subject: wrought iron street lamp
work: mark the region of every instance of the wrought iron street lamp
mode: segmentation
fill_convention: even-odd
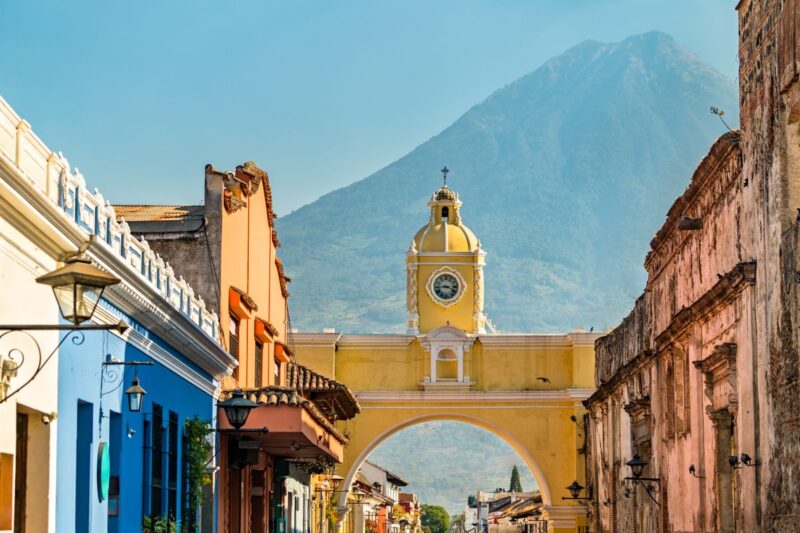
[[[55,270],[36,279],[37,283],[51,286],[64,319],[72,323],[76,326],[90,319],[93,315],[97,305],[106,287],[116,284],[120,282],[118,278],[101,270],[92,264],[90,259],[83,256],[76,256],[67,260],[64,266]]]
[[[642,486],[651,500],[657,505],[660,505],[658,501],[653,494],[660,486],[660,478],[654,477],[643,477],[644,470],[649,463],[640,457],[639,452],[635,452],[633,458],[625,464],[631,469],[632,476],[624,478],[624,482],[632,482],[634,486],[638,484]],[[629,495],[629,489],[626,487],[626,495]]]
[[[134,412],[140,412],[142,407],[143,399],[146,394],[146,390],[140,386],[138,375],[136,375],[133,380],[132,385],[125,390],[125,395],[127,396],[128,400],[129,411]]]
[[[579,496],[584,489],[584,487],[575,480],[568,486],[566,488],[572,496],[570,497],[562,497],[562,500],[591,500],[591,494],[586,497]]]
[[[633,458],[625,464],[631,469],[632,476],[637,479],[640,479],[643,473],[644,468],[649,464],[648,462],[643,460],[638,453],[635,453]]]
[[[241,429],[245,424],[252,409],[256,408],[258,404],[250,400],[245,397],[241,389],[235,389],[230,398],[218,403],[218,407],[222,407],[230,425],[236,430]]]
[[[94,266],[90,260],[79,253],[65,261],[65,265],[36,279],[37,282],[52,287],[61,315],[70,324],[26,324],[0,325],[0,341],[14,333],[22,334],[34,348],[32,356],[19,346],[13,347],[4,355],[0,355],[0,403],[4,402],[22,390],[34,380],[57,351],[68,338],[74,345],[80,345],[85,341],[84,330],[115,330],[123,334],[129,327],[123,320],[113,324],[82,324],[92,318],[102,294],[107,287],[121,282],[118,278]],[[44,356],[41,347],[30,331],[68,331],[48,355]],[[9,392],[9,384],[26,361],[35,361],[36,367],[31,373],[27,380],[14,390]]]

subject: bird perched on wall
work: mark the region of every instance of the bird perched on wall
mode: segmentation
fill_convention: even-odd
[[[544,383],[550,383],[551,381],[549,378],[545,377],[537,377],[536,379],[543,382]]]

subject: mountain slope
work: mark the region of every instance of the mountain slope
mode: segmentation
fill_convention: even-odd
[[[404,157],[364,179],[326,195],[278,221],[283,248],[281,254],[291,278],[293,326],[305,331],[331,327],[347,332],[403,331],[404,322],[404,253],[413,234],[427,219],[426,201],[439,182],[437,170],[446,163],[451,169],[449,185],[461,194],[463,220],[476,232],[488,254],[485,273],[487,313],[501,331],[550,331],[615,325],[627,311],[644,283],[643,256],[668,207],[683,188],[701,156],[724,128],[708,111],[711,104],[732,112],[738,108],[735,85],[666,35],[654,32],[610,44],[588,41],[545,63],[542,67],[499,90],[465,113],[451,126]]]

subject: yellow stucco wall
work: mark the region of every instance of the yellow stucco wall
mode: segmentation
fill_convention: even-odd
[[[473,308],[474,290],[473,257],[422,256],[418,258],[418,281],[419,330],[424,333],[432,330],[449,321],[451,325],[467,331],[473,331]],[[464,290],[458,302],[448,307],[444,307],[433,300],[428,293],[426,287],[431,276],[435,271],[445,265],[460,273],[465,282]]]
[[[470,336],[471,346],[464,354],[464,374],[470,376],[471,385],[452,390],[440,390],[423,384],[430,371],[430,353],[425,347],[426,336],[384,335],[294,334],[294,342],[298,362],[348,385],[358,396],[363,411],[355,419],[339,424],[351,436],[343,464],[338,469],[339,474],[350,480],[370,452],[392,434],[412,425],[431,420],[455,420],[473,424],[493,432],[512,446],[525,461],[537,480],[550,516],[556,518],[550,523],[553,531],[569,531],[582,522],[581,511],[560,498],[567,495],[566,486],[576,479],[583,484],[583,456],[576,452],[583,444],[583,435],[569,418],[574,415],[581,421],[584,411],[581,402],[593,389],[594,334],[575,332],[563,335],[486,335]]]

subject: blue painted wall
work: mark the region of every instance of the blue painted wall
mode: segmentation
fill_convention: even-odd
[[[99,533],[141,532],[142,516],[150,511],[151,443],[153,403],[159,404],[163,407],[164,452],[167,452],[169,411],[177,413],[178,431],[177,447],[176,520],[180,520],[184,497],[182,434],[185,420],[195,415],[204,420],[211,420],[214,412],[214,401],[211,395],[178,375],[169,366],[154,362],[153,366],[127,367],[110,367],[121,372],[124,382],[115,390],[117,383],[102,385],[105,392],[101,399],[102,363],[108,354],[122,361],[153,361],[145,353],[110,332],[85,332],[85,341],[79,345],[67,340],[59,353],[59,371],[58,454],[56,500],[56,530]],[[117,517],[109,517],[109,501],[98,501],[97,452],[100,441],[107,442],[110,450],[112,475],[119,475],[119,501]],[[140,382],[147,392],[141,413],[129,413],[124,392],[131,384],[135,371],[137,367]],[[103,306],[121,317],[137,331],[173,354],[177,360],[187,361],[165,342],[103,301]],[[168,499],[167,467],[169,456],[163,453],[164,481],[162,490],[165,513]],[[201,378],[211,383],[210,377],[191,364]],[[104,417],[100,418],[101,405]]]

